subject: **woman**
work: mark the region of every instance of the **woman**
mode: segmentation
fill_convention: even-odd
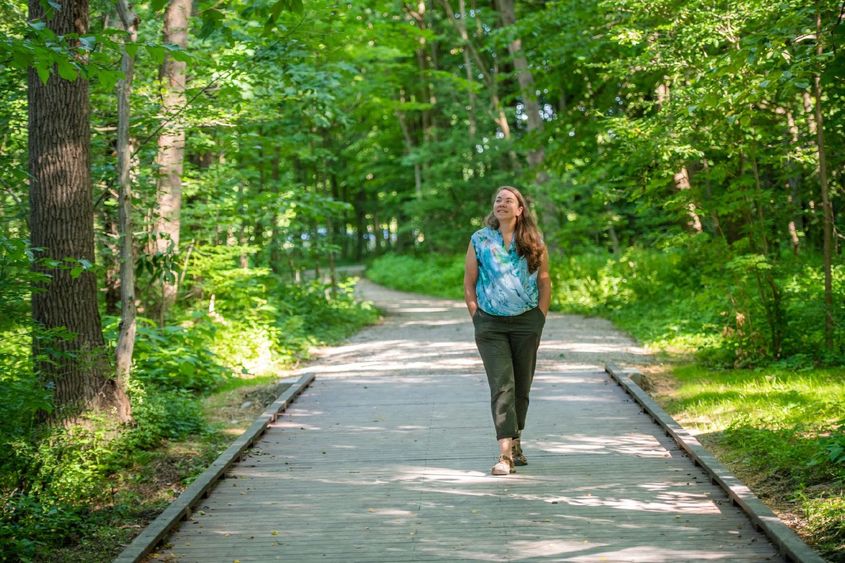
[[[492,475],[506,475],[515,472],[514,465],[527,465],[527,460],[522,451],[520,439],[525,423],[538,346],[549,307],[551,286],[548,270],[548,255],[534,220],[521,193],[513,187],[503,185],[495,194],[492,211],[485,220],[486,226],[473,234],[466,255],[464,284],[465,300],[474,324],[476,344],[482,358],[491,392],[491,407],[499,448],[499,459],[492,469]]]

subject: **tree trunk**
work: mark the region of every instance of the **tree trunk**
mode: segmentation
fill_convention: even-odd
[[[497,62],[490,65],[485,63],[468,34],[464,17],[456,19],[449,0],[440,0],[449,20],[456,28],[463,42],[465,61],[471,59],[475,61],[477,67],[483,78],[484,83],[490,95],[489,115],[502,132],[503,136],[508,141],[511,137],[511,130],[503,107],[498,94],[498,87]],[[480,26],[479,18],[475,17],[478,28],[476,32],[477,37],[483,35]],[[465,16],[464,0],[460,0],[461,13]],[[491,65],[494,69],[492,74],[487,70]],[[518,165],[513,167],[518,170]],[[477,11],[474,7],[472,11]]]
[[[120,234],[119,220],[106,208],[103,220],[103,230],[106,234],[107,263],[104,267],[105,271],[104,282],[104,310],[106,315],[116,316],[120,314],[120,255],[119,240]]]
[[[514,36],[508,44],[508,49],[517,77],[521,98],[526,116],[527,128],[529,133],[542,132],[544,127],[533,77],[524,54],[520,37]],[[547,244],[553,247],[555,235],[559,227],[557,215],[558,209],[541,188],[536,195],[540,208],[547,235]],[[545,184],[549,178],[544,166],[545,155],[544,149],[541,145],[528,152],[527,159],[529,164],[535,171],[535,180],[538,186]],[[513,0],[495,0],[495,4],[505,27],[516,26],[516,17]]]
[[[179,115],[186,102],[185,90],[186,80],[186,64],[167,55],[159,71],[163,89],[162,110],[164,117],[168,121],[163,128],[158,140],[158,151],[156,162],[159,177],[157,183],[159,216],[156,231],[156,250],[161,253],[178,253],[182,196],[181,179],[183,168],[185,138],[184,125]],[[163,43],[176,45],[184,49],[187,45],[188,24],[191,13],[191,0],[170,0],[165,15],[163,34]],[[160,312],[160,320],[164,319],[167,310],[176,300],[177,283],[164,281],[162,285],[162,300]]]
[[[124,388],[130,374],[136,334],[136,314],[134,289],[135,285],[132,225],[131,219],[132,203],[132,189],[130,176],[131,160],[131,146],[129,140],[130,106],[134,68],[134,57],[129,54],[124,45],[122,51],[122,69],[125,77],[118,83],[118,130],[117,141],[119,197],[120,270],[121,320],[116,352],[116,373],[119,384]],[[127,0],[118,0],[118,13],[131,42],[137,42],[138,18],[131,10]]]
[[[825,346],[828,351],[833,351],[833,332],[834,328],[833,311],[832,270],[833,238],[833,213],[828,184],[823,115],[821,104],[822,100],[821,77],[820,72],[816,72],[814,76],[815,118],[818,158],[818,173],[823,209],[823,260],[824,278],[825,330]],[[816,1],[817,54],[820,58],[823,54],[821,12],[818,1]]]
[[[679,172],[674,175],[674,180],[675,188],[680,191],[689,191],[691,186],[688,169],[684,165]],[[687,204],[688,214],[691,220],[688,224],[696,234],[701,233],[703,229],[695,202],[691,201]]]
[[[447,16],[456,28],[462,41],[462,54],[464,62],[464,67],[466,79],[469,84],[474,84],[473,67],[470,52],[469,37],[466,25],[466,20],[467,14],[465,0],[459,0],[459,17],[456,17],[449,0],[440,0],[446,11]],[[477,132],[477,123],[475,114],[477,103],[475,92],[470,88],[468,91],[468,104],[467,108],[468,116],[468,126],[469,140],[473,143]]]
[[[53,73],[44,85],[35,71],[32,67],[28,73],[28,111],[31,244],[40,250],[39,258],[61,262],[59,268],[39,260],[33,270],[50,275],[49,280],[37,284],[32,293],[32,317],[37,329],[33,344],[34,367],[45,386],[52,390],[54,409],[51,418],[55,421],[71,419],[85,409],[109,412],[121,420],[128,419],[129,405],[125,392],[111,374],[98,310],[96,278],[93,272],[79,265],[95,263],[92,189],[90,175],[90,139],[88,82],[82,76],[70,82]],[[41,0],[29,0],[29,19],[42,21],[59,36],[70,34],[85,35],[88,31],[88,0],[69,0],[47,18]],[[63,328],[72,334],[67,339],[40,330],[59,330]]]
[[[521,37],[514,37],[508,44],[508,50],[511,56],[520,89],[520,96],[524,106],[524,110],[527,118],[527,127],[530,132],[543,130],[543,122],[540,115],[540,109],[535,90],[533,77],[522,49]],[[513,0],[496,0],[496,5],[504,26],[516,26],[516,19]],[[542,167],[544,160],[544,150],[540,148],[529,152],[528,161],[531,166]]]
[[[274,210],[271,219],[271,225],[270,248],[269,257],[271,270],[278,275],[282,273],[282,248],[281,235],[279,225],[279,214],[278,210]],[[280,167],[280,161],[281,157],[279,147],[275,145],[273,157],[271,163],[271,175],[272,191],[278,200],[281,194]],[[293,276],[293,267],[291,271]]]
[[[797,230],[804,228],[801,223],[799,183],[800,179],[799,170],[794,160],[788,152],[786,167],[788,174],[788,178],[785,186],[788,191],[787,198],[788,218],[787,229],[795,256],[799,255],[800,241]],[[776,115],[786,115],[789,135],[789,141],[793,147],[797,147],[800,141],[798,128],[791,110],[778,107],[775,111]]]
[[[363,188],[360,187],[355,199],[355,213],[357,240],[356,249],[356,262],[362,260],[367,249],[367,237],[366,214],[365,206],[367,198]]]

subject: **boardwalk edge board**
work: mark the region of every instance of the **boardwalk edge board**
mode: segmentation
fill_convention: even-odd
[[[206,496],[216,483],[225,473],[263,433],[266,429],[315,379],[315,374],[305,374],[287,389],[271,404],[263,412],[244,433],[243,433],[177,498],[131,542],[114,561],[114,563],[134,563],[139,561],[153,550],[164,537],[184,519],[190,516],[193,507]]]
[[[612,363],[606,363],[605,370],[643,409],[690,457],[697,466],[701,467],[710,478],[711,482],[721,487],[729,497],[734,505],[738,506],[749,518],[757,529],[763,532],[778,549],[783,556],[796,563],[825,563],[824,559],[811,548],[791,529],[778,518],[755,494],[699,443],[695,436],[681,426],[667,413],[637,384],[644,377],[637,370],[629,368],[624,369]]]

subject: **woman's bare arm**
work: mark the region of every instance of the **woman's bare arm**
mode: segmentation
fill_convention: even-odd
[[[478,276],[478,264],[476,255],[472,243],[470,242],[467,251],[465,261],[464,290],[465,301],[471,317],[475,315],[478,307],[477,303],[476,284]]]
[[[550,306],[551,296],[551,280],[549,272],[549,267],[548,252],[544,249],[538,273],[537,280],[539,297],[539,301],[538,305],[544,315],[547,315]]]

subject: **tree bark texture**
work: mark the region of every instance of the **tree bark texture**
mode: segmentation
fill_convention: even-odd
[[[447,17],[458,32],[462,40],[462,45],[465,55],[465,61],[470,57],[475,61],[477,70],[481,73],[485,85],[490,95],[490,105],[487,113],[500,129],[505,139],[511,139],[511,133],[509,124],[498,94],[497,62],[489,63],[484,61],[469,35],[464,18],[466,14],[463,0],[460,0],[461,18],[456,18],[449,0],[441,0],[441,4],[445,9]],[[476,22],[479,27],[477,35],[481,35],[479,18],[475,17]],[[493,68],[493,73],[488,71],[489,66]],[[470,91],[471,101],[474,95]],[[514,169],[519,168],[514,165]]]
[[[508,50],[511,56],[520,89],[520,96],[524,106],[524,110],[527,118],[527,127],[529,131],[543,131],[543,122],[541,118],[539,103],[535,91],[534,81],[522,48],[521,38],[517,36],[508,42]],[[504,27],[516,26],[516,18],[513,0],[495,0]],[[544,150],[540,148],[528,154],[529,163],[533,166],[542,166],[544,159]]]
[[[125,77],[118,83],[118,129],[117,142],[119,198],[120,269],[121,319],[116,352],[116,373],[118,382],[124,387],[130,374],[136,334],[135,280],[134,271],[133,235],[131,218],[132,204],[132,188],[130,175],[132,150],[129,137],[129,130],[131,110],[130,101],[134,70],[134,57],[129,54],[124,46],[122,56],[122,69]],[[124,28],[129,34],[128,40],[133,43],[137,41],[138,18],[132,11],[127,0],[117,0],[118,10]],[[126,412],[126,419],[132,413]]]
[[[68,419],[87,409],[107,411],[115,408],[119,415],[129,405],[126,395],[111,375],[103,338],[97,300],[96,277],[92,271],[84,271],[74,277],[69,269],[83,261],[94,263],[93,199],[90,172],[90,140],[88,83],[83,77],[68,82],[53,73],[44,85],[32,67],[28,73],[28,107],[31,244],[41,250],[41,257],[61,262],[63,266],[54,269],[43,263],[36,264],[35,270],[51,275],[49,280],[33,288],[32,313],[35,326],[48,330],[63,327],[72,334],[68,339],[39,334],[32,340],[35,367],[44,384],[53,390],[54,420]],[[29,19],[43,21],[58,35],[88,32],[88,0],[67,1],[47,19],[40,0],[29,0]]]
[[[159,218],[156,230],[156,251],[163,253],[170,251],[177,253],[179,248],[180,220],[182,200],[182,178],[185,140],[184,125],[180,115],[186,101],[185,91],[186,81],[186,63],[166,56],[160,71],[163,92],[162,107],[163,119],[167,120],[158,139],[158,152],[156,160],[159,175],[157,185]],[[163,35],[163,43],[174,44],[184,49],[187,45],[188,24],[191,13],[191,0],[170,0],[165,15]],[[176,283],[164,282],[162,288],[161,318],[163,318],[167,309],[175,302],[177,287]]]

